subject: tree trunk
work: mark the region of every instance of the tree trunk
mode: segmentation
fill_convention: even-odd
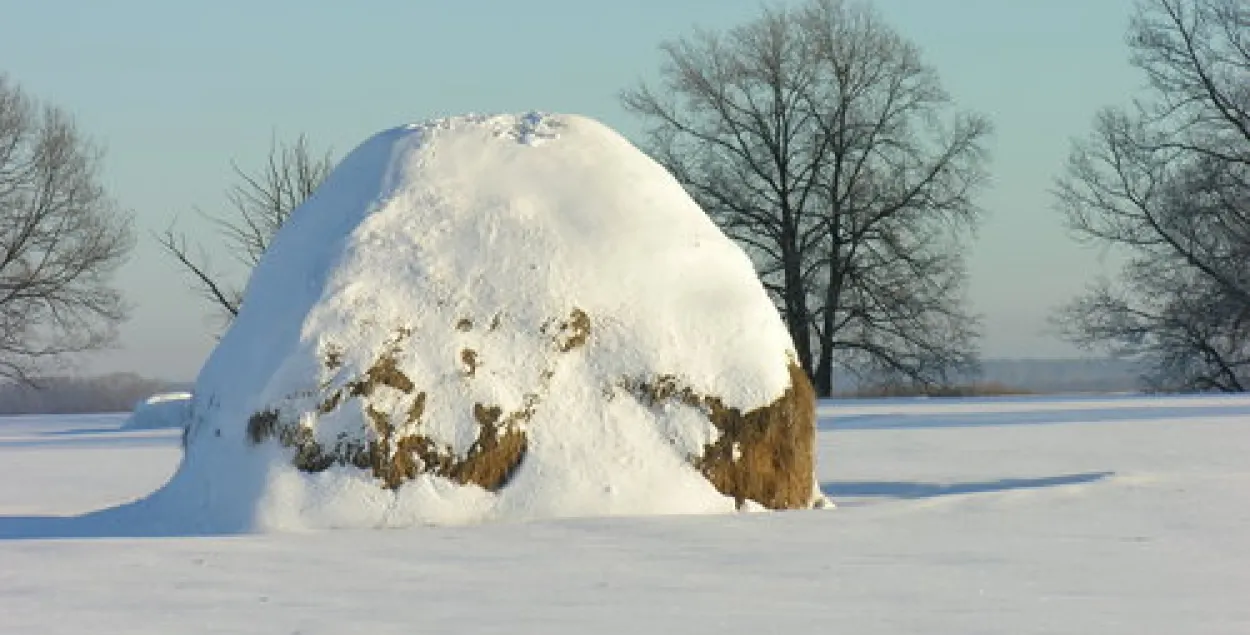
[[[818,397],[825,398],[832,396],[833,379],[832,375],[833,363],[832,347],[830,342],[826,341],[832,338],[826,335],[822,335],[819,359],[813,378],[813,385]]]
[[[810,378],[813,373],[813,359],[810,340],[808,317],[805,304],[801,300],[796,304],[787,292],[785,316],[786,325],[793,341],[800,365]]]
[[[810,378],[813,372],[813,358],[811,349],[810,324],[810,313],[808,309],[806,293],[802,281],[802,263],[800,255],[796,249],[790,248],[783,251],[784,318],[802,368]],[[793,245],[793,229],[787,226],[783,231],[783,244]]]
[[[841,298],[844,281],[841,250],[835,240],[830,259],[830,277],[827,287],[819,341],[819,360],[813,376],[813,385],[818,397],[826,398],[833,395],[833,370],[835,330],[836,315],[841,304]],[[840,212],[834,212],[830,235],[836,238],[839,234],[842,216]]]

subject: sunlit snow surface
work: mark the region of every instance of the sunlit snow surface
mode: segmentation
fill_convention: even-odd
[[[99,515],[73,516],[141,497],[166,482],[179,460],[178,430],[120,431],[125,415],[0,418],[0,633],[564,633],[692,633],[1161,634],[1250,634],[1250,397],[1125,398],[955,401],[911,400],[823,404],[819,474],[837,510],[700,517],[607,518],[445,528],[222,536],[143,536],[151,531],[99,522]]]

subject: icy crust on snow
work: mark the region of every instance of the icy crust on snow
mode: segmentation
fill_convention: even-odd
[[[791,341],[744,253],[722,234],[668,173],[612,130],[583,117],[530,114],[521,116],[468,116],[394,128],[371,138],[347,156],[310,200],[295,211],[251,276],[242,310],[203,368],[196,384],[185,457],[176,476],[149,503],[176,506],[178,514],[234,529],[383,526],[581,515],[728,512],[736,508],[690,463],[719,433],[695,407],[676,401],[647,404],[628,389],[667,374],[683,387],[746,411],[773,403],[790,387]],[[358,386],[380,366],[399,371],[410,384],[382,381],[369,393],[369,407],[397,422],[417,409],[421,434],[454,456],[467,452],[483,430],[472,404],[498,409],[500,421],[522,412],[527,452],[504,488],[493,491],[426,474],[385,489],[369,470],[336,464],[314,474],[292,468],[292,451],[272,440],[256,444],[246,425],[258,412],[295,420],[322,446],[360,438],[369,423]]]

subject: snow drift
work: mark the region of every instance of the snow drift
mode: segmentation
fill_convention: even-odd
[[[145,504],[177,505],[179,516],[240,529],[395,525],[614,514],[716,513],[745,508],[801,508],[817,502],[813,463],[814,409],[810,387],[794,363],[791,340],[744,253],[721,233],[669,174],[609,128],[582,117],[529,114],[524,116],[461,117],[396,128],[376,135],[352,152],[308,201],[295,211],[253,273],[240,313],[203,368],[195,388],[184,461],[170,483]]]
[[[189,419],[189,411],[191,394],[186,392],[158,393],[136,404],[132,413],[122,425],[122,429],[144,429],[177,428],[185,426]]]

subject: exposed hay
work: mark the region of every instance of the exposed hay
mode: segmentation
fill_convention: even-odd
[[[374,390],[380,386],[387,386],[405,393],[411,393],[415,387],[414,383],[399,369],[394,354],[387,353],[380,357],[377,362],[368,369],[364,378],[351,384],[350,389],[353,396],[362,396],[367,397],[373,394]]]
[[[371,445],[369,456],[373,472],[388,488],[394,488],[422,473],[437,475],[462,484],[474,484],[491,491],[496,491],[507,483],[523,458],[527,448],[527,438],[520,426],[533,412],[526,409],[503,418],[502,408],[474,404],[473,415],[480,425],[478,436],[463,457],[459,457],[448,447],[440,447],[429,438],[418,434],[408,435],[393,441],[389,436]]]
[[[279,419],[279,413],[275,410],[265,410],[254,414],[249,419],[247,425],[247,432],[249,440],[254,444],[258,444],[275,435]]]
[[[550,321],[543,326],[543,331],[551,337],[557,350],[563,354],[584,346],[588,339],[591,331],[590,317],[581,308],[574,308],[567,319],[559,321]]]
[[[791,362],[789,366],[791,385],[774,403],[744,413],[735,408],[729,408],[716,396],[700,395],[687,386],[680,385],[674,376],[666,375],[652,381],[627,382],[625,387],[639,400],[652,406],[674,401],[701,410],[720,432],[719,439],[705,446],[702,456],[691,457],[691,461],[720,492],[733,497],[740,508],[748,499],[771,509],[790,509],[805,508],[810,504],[814,463],[815,407],[814,391],[803,370]]]
[[[489,490],[496,490],[508,481],[520,463],[527,448],[527,439],[520,427],[532,414],[532,410],[527,408],[505,417],[499,407],[485,407],[480,404],[474,404],[474,415],[480,425],[479,435],[470,449],[465,460],[452,466],[447,476],[453,480],[463,483],[476,483]]]
[[[312,429],[272,408],[257,412],[248,420],[247,435],[254,445],[271,438],[294,451],[291,464],[304,471],[319,472],[337,464],[367,469],[387,488],[396,488],[421,474],[431,474],[494,491],[505,486],[525,456],[528,444],[524,428],[548,389],[553,370],[543,371],[537,391],[525,395],[521,408],[506,414],[500,406],[474,403],[471,414],[479,425],[479,434],[463,456],[419,433],[426,408],[427,392],[417,390],[415,382],[398,368],[399,343],[411,333],[402,330],[396,339],[361,376],[324,393],[315,408],[321,415],[332,413],[354,399],[360,402],[367,427],[357,439],[340,438],[330,445],[316,441]],[[720,432],[718,439],[689,459],[719,491],[734,498],[740,507],[749,499],[771,509],[803,508],[810,504],[815,424],[814,394],[805,374],[793,363],[788,366],[792,385],[774,403],[746,412],[727,407],[718,396],[699,394],[670,374],[649,380],[625,381],[623,386],[639,400],[652,406],[675,402],[699,409]],[[543,328],[558,350],[567,353],[585,345],[590,335],[590,316],[575,308],[565,320],[548,322]],[[371,398],[383,386],[399,392],[411,401],[396,415],[375,408]],[[461,371],[472,379],[481,363],[476,351],[465,348],[460,352]],[[330,346],[325,352],[325,366],[332,371],[342,366],[342,353]]]
[[[426,391],[417,392],[415,383],[397,367],[398,344],[384,352],[361,376],[324,395],[315,407],[320,414],[329,414],[354,399],[360,401],[368,428],[361,436],[367,443],[342,437],[329,447],[316,440],[311,429],[273,409],[256,412],[247,423],[248,438],[255,445],[272,438],[293,451],[292,464],[305,472],[321,472],[334,465],[349,465],[368,470],[388,488],[394,489],[421,474],[439,475],[461,484],[475,484],[492,491],[505,485],[523,458],[527,448],[527,438],[521,426],[531,417],[540,398],[537,394],[526,395],[522,409],[505,415],[500,407],[475,404],[472,412],[480,427],[479,434],[467,452],[459,457],[450,447],[441,446],[422,434],[397,434],[399,430],[409,431],[420,428],[427,401]],[[411,397],[411,402],[398,419],[374,407],[369,398],[383,385]],[[475,351],[465,349],[460,356],[466,374],[472,378],[479,363]],[[341,357],[332,360],[327,356],[326,365],[341,364]],[[410,333],[401,333],[401,339]]]
[[[479,364],[477,352],[471,349],[463,349],[460,354],[460,359],[462,366],[462,372],[465,376],[470,378],[474,377]]]
[[[281,445],[296,450],[291,462],[301,470],[315,472],[327,469],[336,462],[336,458],[327,452],[314,438],[311,430],[297,422],[293,423],[283,421],[278,411],[270,409],[253,414],[248,420],[247,429],[248,438],[254,444],[258,444],[270,438],[276,438]]]
[[[323,415],[334,411],[345,401],[351,398],[371,397],[379,387],[386,386],[409,395],[415,388],[415,384],[403,372],[399,370],[392,351],[384,354],[369,368],[363,376],[345,384],[338,390],[330,391],[318,404],[317,411]]]
[[[324,363],[327,369],[332,372],[337,370],[343,366],[343,351],[335,346],[331,345],[326,347],[324,354]]]
[[[416,397],[413,402],[409,407],[407,414],[407,421],[412,422],[420,421],[424,413],[426,401],[426,392],[420,392]]]

